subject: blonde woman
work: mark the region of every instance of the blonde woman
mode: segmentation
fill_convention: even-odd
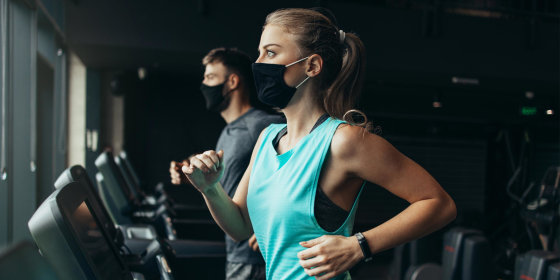
[[[365,48],[357,36],[339,29],[330,19],[317,11],[306,9],[281,9],[268,15],[261,36],[258,59],[252,66],[259,99],[263,102],[282,109],[288,124],[271,125],[261,133],[253,151],[250,163],[232,200],[218,184],[224,168],[222,163],[223,151],[207,151],[192,158],[189,166],[184,166],[182,170],[191,182],[202,194],[214,218],[221,228],[234,239],[244,240],[254,233],[266,263],[267,279],[351,279],[348,270],[361,261],[369,261],[373,254],[428,234],[444,226],[455,218],[456,210],[454,202],[433,177],[420,166],[402,154],[381,137],[370,133],[365,127],[344,119],[353,112],[362,86],[365,66]],[[408,207],[391,219],[370,230],[352,235],[352,228],[358,200],[365,181],[373,182],[410,203]]]

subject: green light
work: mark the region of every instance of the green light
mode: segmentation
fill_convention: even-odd
[[[527,116],[532,116],[537,114],[537,108],[535,107],[522,107],[521,110],[521,114]]]

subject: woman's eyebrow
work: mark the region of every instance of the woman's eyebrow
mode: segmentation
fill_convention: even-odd
[[[281,48],[282,46],[278,44],[272,43],[270,44],[264,45],[262,48],[264,49],[269,47],[272,46],[276,46]]]

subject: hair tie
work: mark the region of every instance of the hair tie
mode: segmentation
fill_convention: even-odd
[[[343,44],[345,41],[346,36],[345,32],[341,29],[339,31],[339,39],[341,44]]]

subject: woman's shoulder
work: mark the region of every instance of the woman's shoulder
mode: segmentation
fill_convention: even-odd
[[[363,127],[353,125],[346,123],[341,123],[337,128],[333,136],[331,143],[331,152],[334,157],[343,158],[353,157],[368,150],[374,149],[379,146],[383,142],[383,138],[370,132]]]

